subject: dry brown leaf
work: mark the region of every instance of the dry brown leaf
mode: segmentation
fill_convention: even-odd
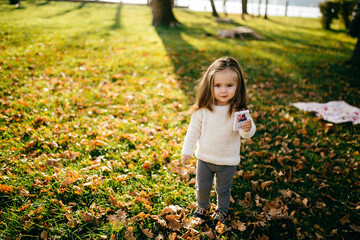
[[[263,191],[266,187],[266,190],[268,190],[270,185],[275,182],[271,181],[264,181],[266,182],[261,183],[261,188]]]
[[[339,220],[342,225],[345,225],[346,223],[350,223],[349,218],[350,214],[346,214],[344,217]]]
[[[169,235],[169,240],[175,240],[177,238],[177,234],[174,232]]]
[[[293,141],[293,145],[295,146],[299,146],[300,142],[300,139],[299,138],[295,138]]]
[[[355,231],[359,233],[360,233],[360,226],[354,224],[350,224],[349,227],[353,229]]]
[[[80,178],[78,177],[68,177],[64,179],[61,185],[61,187],[66,187],[72,184],[78,180]]]
[[[153,238],[153,234],[154,235],[151,231],[152,230],[146,229],[142,229],[142,232],[149,238]]]
[[[152,215],[151,218],[157,221],[157,223],[161,225],[163,227],[167,227],[167,224],[165,220],[156,215]]]
[[[215,238],[215,236],[213,232],[213,231],[210,230],[206,232],[202,232],[202,235],[206,236],[207,238],[211,240]]]
[[[223,234],[228,231],[231,230],[231,227],[228,227],[224,224],[220,222],[218,222],[215,228],[215,229],[219,234]]]
[[[76,219],[71,219],[73,220],[68,220],[70,221],[66,224],[71,228],[75,228],[78,224],[78,220]]]
[[[182,226],[180,222],[178,220],[174,219],[168,219],[169,223],[168,224],[169,229],[173,230],[171,231],[176,231],[180,230]]]
[[[95,219],[91,213],[87,212],[83,213],[81,213],[81,217],[83,221],[87,223],[91,223],[94,222]]]
[[[131,226],[129,227],[128,227],[126,232],[125,235],[125,239],[128,240],[136,240],[136,239],[133,234],[134,229],[135,228]]]
[[[246,224],[238,220],[234,220],[231,222],[231,226],[235,229],[236,229],[242,232],[246,230]]]
[[[48,239],[48,231],[44,230],[41,232],[40,238],[46,240]]]
[[[191,223],[193,227],[197,227],[204,223],[206,221],[200,218],[191,218],[190,220],[190,224]]]
[[[163,235],[161,234],[160,234],[154,239],[157,240],[164,240],[165,239]]]
[[[127,216],[126,212],[122,211],[123,210],[119,210],[115,213],[117,214],[109,215],[108,214],[107,219],[109,223],[110,224],[114,227],[117,228],[121,227],[125,225],[127,221],[126,220],[126,216]]]
[[[56,168],[60,168],[61,167],[60,162],[60,160],[56,159],[47,159],[45,165],[47,166],[51,166]]]
[[[111,206],[118,207],[118,203],[115,197],[111,194],[110,193],[109,200],[111,204]]]
[[[192,229],[190,229],[180,238],[183,239],[190,239],[195,240],[200,239],[200,236],[199,232],[194,229],[190,228]]]
[[[161,213],[160,215],[165,215],[171,213],[171,214],[175,214],[182,210],[182,208],[178,206],[172,205],[169,206],[164,208]]]

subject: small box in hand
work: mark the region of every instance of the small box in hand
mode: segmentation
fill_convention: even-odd
[[[251,119],[251,117],[249,111],[250,110],[247,110],[243,111],[235,112],[234,120],[233,131],[237,131],[242,129],[242,125],[249,119]]]

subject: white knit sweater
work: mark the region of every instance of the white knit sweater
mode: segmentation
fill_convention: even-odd
[[[195,152],[196,158],[206,162],[221,165],[238,165],[240,162],[240,137],[247,139],[252,137],[256,131],[256,127],[253,121],[251,119],[252,125],[251,130],[247,132],[241,130],[237,131],[233,131],[234,112],[230,118],[228,114],[229,109],[229,105],[224,106],[213,106],[213,113],[204,107],[196,111],[192,116],[190,124],[186,134],[182,152],[182,154],[192,156],[196,145],[198,146]]]

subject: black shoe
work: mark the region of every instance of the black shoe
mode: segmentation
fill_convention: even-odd
[[[216,210],[214,214],[212,216],[212,220],[214,225],[215,225],[220,221],[222,223],[224,223],[227,216],[224,212],[220,210]]]
[[[197,207],[198,208],[194,211],[193,215],[194,217],[198,217],[204,219],[205,217],[206,210],[205,208]]]

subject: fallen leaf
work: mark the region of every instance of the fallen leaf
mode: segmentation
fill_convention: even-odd
[[[46,166],[50,166],[54,167],[59,168],[61,167],[60,162],[58,159],[47,159],[45,164]]]
[[[349,227],[353,229],[355,231],[359,233],[360,233],[360,226],[354,224],[350,224]]]
[[[246,230],[246,225],[245,223],[238,220],[233,220],[231,223],[231,225],[233,228],[238,230],[242,232]]]
[[[66,187],[72,184],[78,180],[80,178],[78,177],[68,177],[64,179],[61,185],[61,187]]]
[[[125,239],[128,240],[136,240],[136,239],[133,234],[134,229],[135,228],[131,226],[129,227],[128,227],[126,232],[125,233]]]
[[[177,220],[177,216],[175,215],[167,215],[166,218],[169,222],[168,225],[169,229],[173,230],[171,231],[176,231],[180,230],[182,226],[179,220]]]
[[[161,234],[160,234],[154,239],[157,240],[164,240],[164,236]]]
[[[81,217],[84,222],[89,223],[93,223],[95,219],[91,213],[87,212],[83,213],[81,213]]]
[[[342,225],[345,225],[346,223],[350,223],[349,218],[350,214],[346,214],[344,217],[339,220]]]
[[[147,229],[142,229],[142,232],[149,238],[153,238],[153,232],[152,234],[151,230]]]
[[[44,230],[41,232],[40,238],[46,240],[48,239],[48,231]]]
[[[171,213],[171,214],[175,214],[182,210],[182,208],[178,206],[172,205],[169,206],[164,208],[161,213],[160,215],[165,215]]]

